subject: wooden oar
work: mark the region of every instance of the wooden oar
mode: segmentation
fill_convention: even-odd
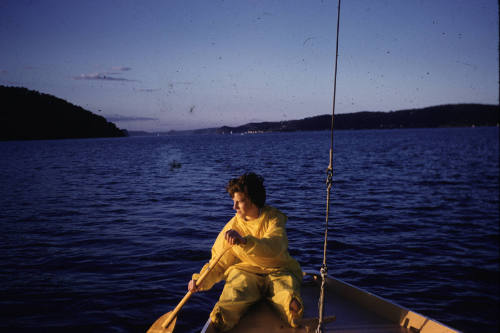
[[[172,333],[175,327],[177,315],[180,310],[189,299],[193,293],[192,291],[188,291],[183,298],[175,308],[175,309],[167,313],[166,313],[156,320],[146,333]],[[215,259],[201,275],[196,282],[197,288],[202,282],[208,274],[215,266],[222,257],[232,246],[227,246]]]

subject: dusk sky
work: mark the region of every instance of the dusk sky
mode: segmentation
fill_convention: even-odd
[[[331,113],[337,17],[337,1],[258,1],[254,0],[152,1],[73,1],[51,0],[42,1],[2,0],[0,4],[0,85],[24,87],[57,96],[102,116],[128,130],[162,131],[241,125],[249,122],[290,120]],[[498,47],[498,4],[495,0],[342,0],[341,9],[336,113],[400,110],[452,103],[474,103],[497,104],[499,100]]]

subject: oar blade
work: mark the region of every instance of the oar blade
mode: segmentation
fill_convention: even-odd
[[[170,312],[166,313],[156,320],[146,333],[172,333],[174,330],[176,322],[177,316],[173,318],[168,326],[164,328],[162,327],[163,323],[167,320],[172,312],[171,310]]]

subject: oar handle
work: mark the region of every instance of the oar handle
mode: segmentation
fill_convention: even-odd
[[[193,293],[192,291],[188,291],[186,294],[173,311],[171,311],[170,315],[161,326],[162,328],[166,328],[172,321],[177,315],[180,310],[189,299]],[[227,246],[209,265],[205,271],[204,271],[196,282],[195,286],[198,287],[202,282],[208,274],[212,270],[222,257],[232,246]]]

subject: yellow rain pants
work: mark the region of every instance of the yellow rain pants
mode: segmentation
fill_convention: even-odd
[[[222,330],[229,330],[237,323],[248,307],[262,298],[267,298],[278,310],[284,319],[293,327],[297,326],[296,321],[302,317],[303,311],[303,305],[300,295],[300,286],[302,279],[302,272],[299,263],[288,254],[288,242],[285,226],[287,217],[278,210],[266,205],[257,219],[247,221],[238,215],[234,216],[226,225],[219,234],[212,248],[212,261],[228,245],[224,238],[225,232],[231,229],[238,231],[242,236],[246,237],[247,243],[243,245],[235,245],[223,256],[201,284],[200,290],[208,290],[216,283],[222,280],[227,280],[224,289],[210,316],[214,325]],[[300,310],[295,319],[290,311],[290,303],[294,298],[300,305]],[[200,274],[193,274],[193,280],[197,280]],[[204,266],[202,271],[208,267],[209,263]]]

